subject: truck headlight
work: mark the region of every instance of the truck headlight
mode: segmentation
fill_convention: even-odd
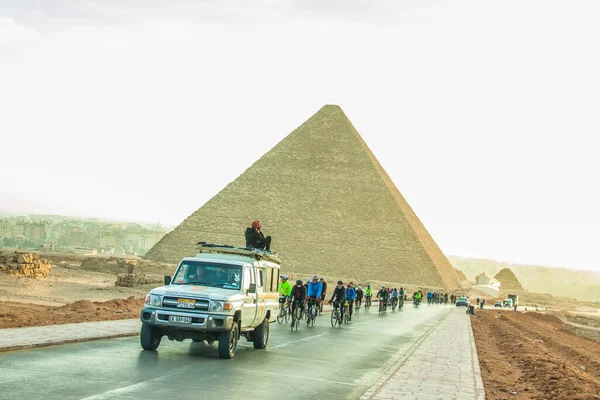
[[[153,306],[161,306],[162,300],[160,295],[148,294],[145,299],[145,304],[147,304]]]
[[[223,302],[217,301],[213,301],[210,305],[210,310],[214,312],[218,312],[222,311],[224,307]]]

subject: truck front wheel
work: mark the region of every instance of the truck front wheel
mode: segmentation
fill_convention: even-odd
[[[265,349],[267,346],[269,335],[269,322],[267,318],[253,331],[253,344],[255,349]]]
[[[239,336],[239,328],[237,322],[234,322],[232,326],[231,330],[221,333],[218,340],[218,353],[220,358],[226,359],[230,359],[234,357],[238,342]]]
[[[140,333],[140,337],[141,347],[145,350],[155,351],[159,346],[161,341],[162,335],[159,330],[147,324],[142,324],[141,332]]]

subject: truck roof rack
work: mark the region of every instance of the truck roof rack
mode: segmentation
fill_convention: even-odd
[[[211,253],[232,254],[252,257],[257,260],[265,260],[274,262],[278,264],[282,264],[278,256],[278,253],[254,248],[237,247],[229,245],[208,243],[206,242],[198,242],[196,245],[196,250],[200,253]]]

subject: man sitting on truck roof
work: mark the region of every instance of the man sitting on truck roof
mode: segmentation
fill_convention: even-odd
[[[262,227],[260,221],[256,220],[252,222],[251,227],[248,227],[245,232],[246,246],[248,248],[266,249],[266,251],[270,251],[271,240],[271,236],[265,237],[262,231]]]

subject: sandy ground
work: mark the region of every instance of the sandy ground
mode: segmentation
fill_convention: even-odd
[[[556,316],[530,312],[526,313],[509,311],[478,310],[472,322],[487,399],[600,399],[600,341],[580,336],[570,327],[562,323]]]
[[[47,306],[35,304],[0,302],[0,328],[10,328],[31,326],[48,325],[83,322],[111,320],[139,318],[140,312],[143,305],[143,299],[136,299],[131,297],[127,299],[118,299],[101,302],[92,302],[88,300],[81,300],[62,306]]]
[[[116,263],[99,265],[92,264],[82,268],[82,262],[87,258],[79,256],[50,255],[52,270],[49,278],[36,278],[0,273],[0,328],[16,327],[134,318],[138,318],[146,294],[154,287],[161,284],[140,285],[129,287],[114,286],[118,273],[128,272],[123,268],[119,268]],[[176,266],[144,262],[136,269],[142,273],[157,277],[172,273]]]

